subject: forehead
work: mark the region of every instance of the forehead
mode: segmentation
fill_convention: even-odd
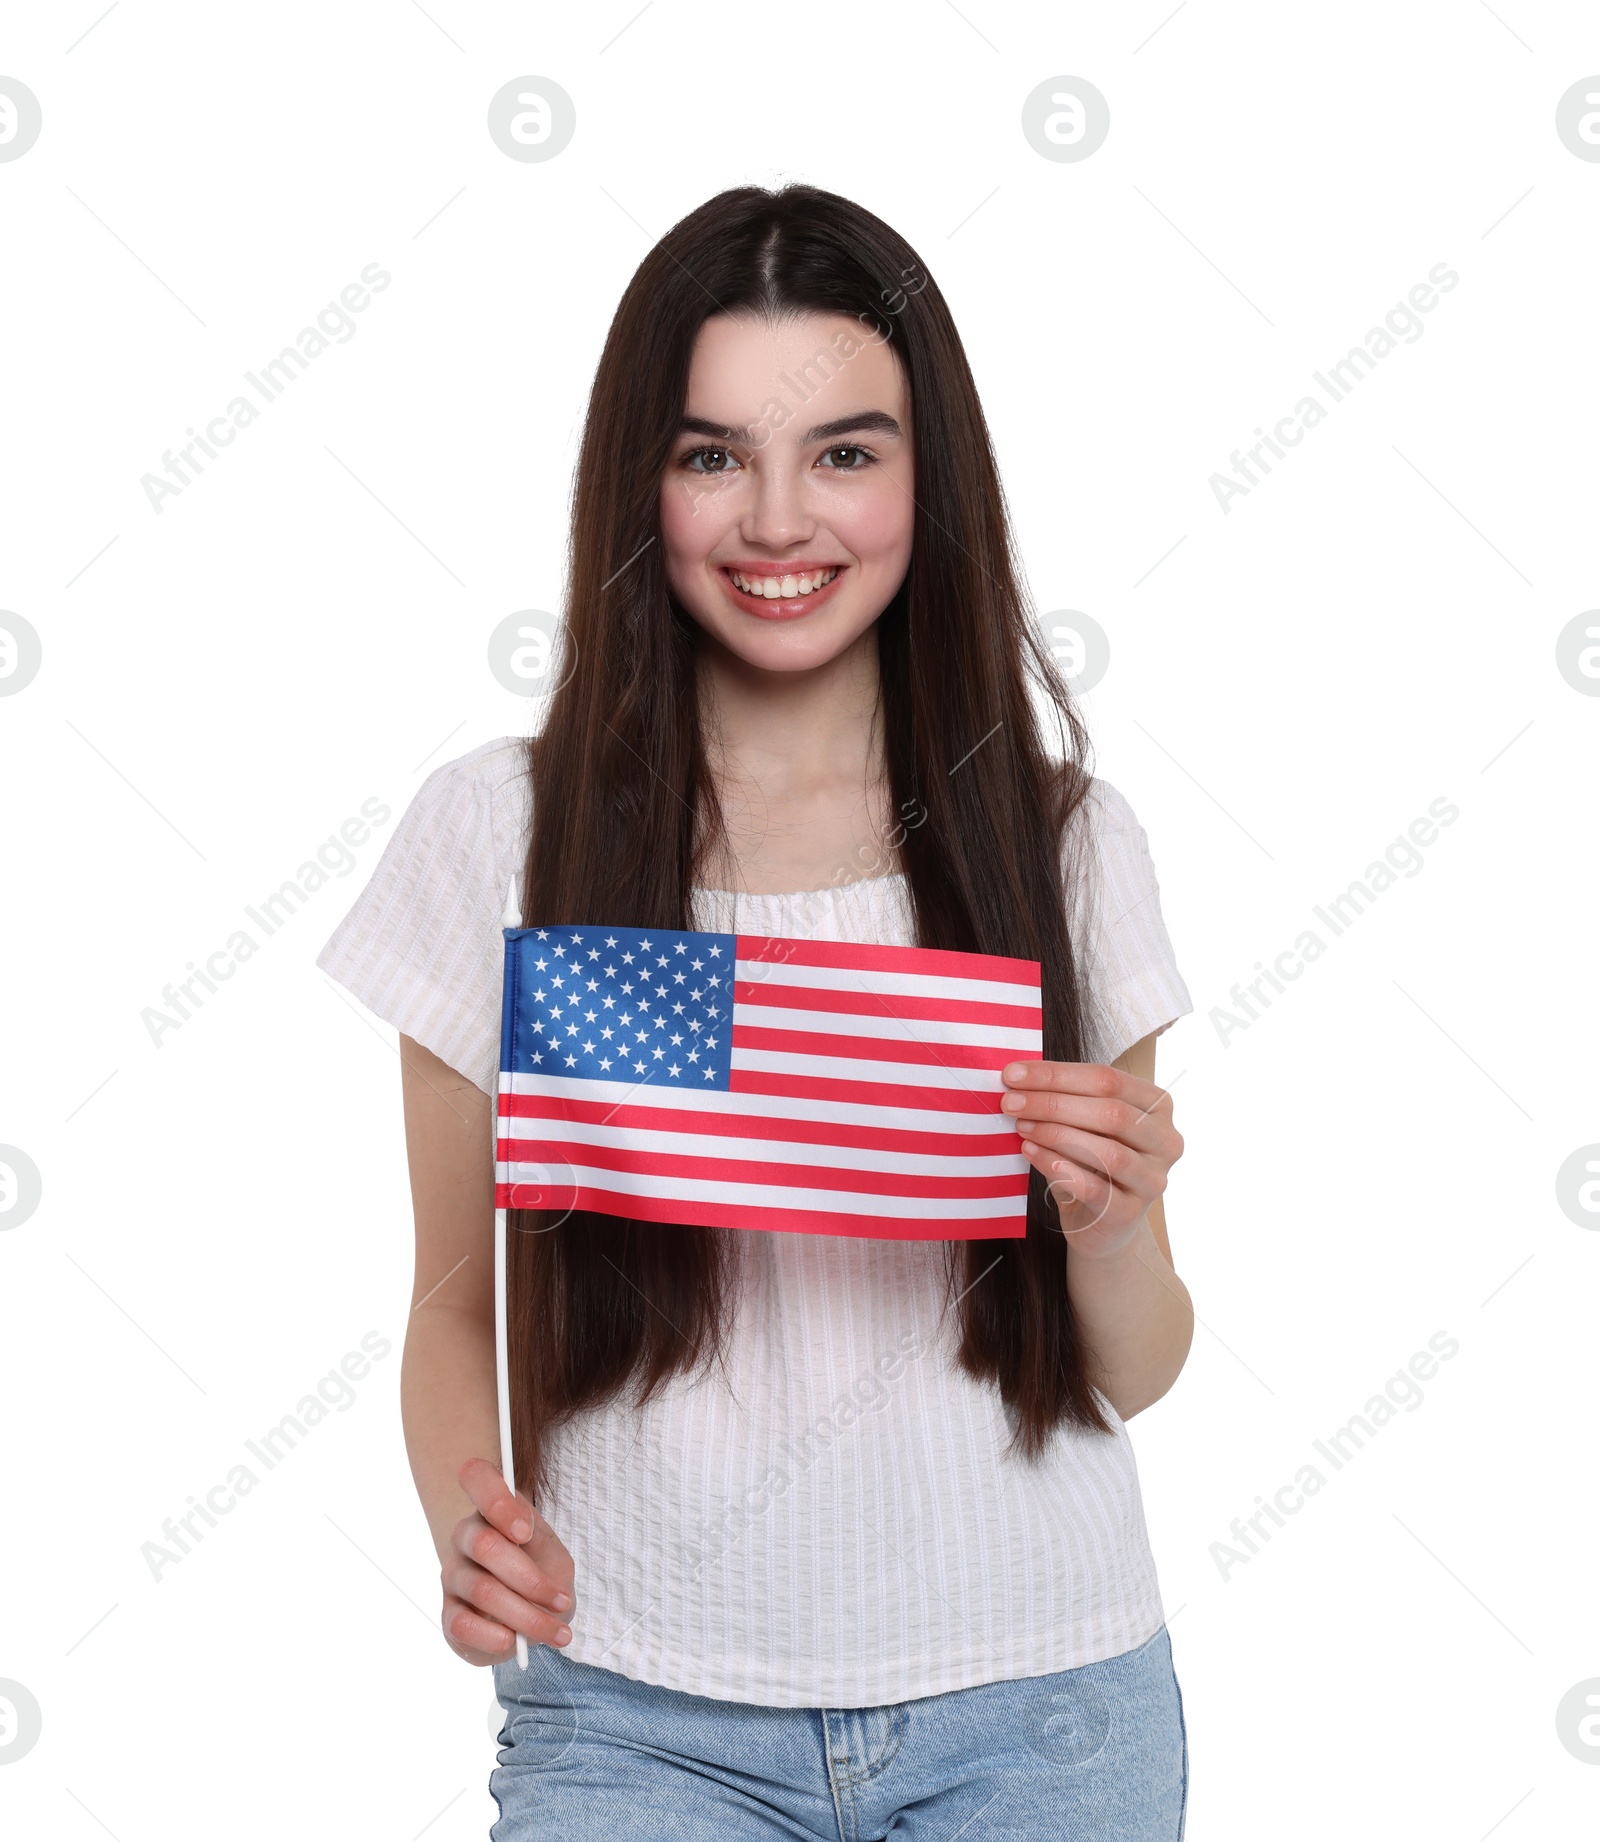
[[[868,408],[884,410],[904,420],[909,406],[902,367],[887,342],[878,341],[853,316],[818,313],[772,319],[746,314],[714,316],[702,324],[692,354],[684,413],[734,426],[758,416],[776,398],[791,414],[811,402],[833,414]]]

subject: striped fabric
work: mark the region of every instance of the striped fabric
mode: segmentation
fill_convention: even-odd
[[[1158,1630],[1163,1615],[1132,1445],[1113,1411],[1111,1437],[1061,1430],[1035,1464],[1008,1454],[1011,1420],[995,1392],[960,1370],[943,1275],[950,1243],[820,1234],[731,1235],[738,1302],[722,1361],[671,1380],[641,1407],[627,1395],[552,1430],[553,1490],[541,1506],[574,1556],[579,1601],[567,1656],[682,1691],[774,1706],[868,1706],[1088,1664],[1133,1648]],[[316,961],[383,1020],[423,1044],[493,1097],[498,1092],[505,894],[525,854],[530,808],[519,740],[496,739],[431,772],[400,819],[372,877]],[[1193,1009],[1171,951],[1145,834],[1122,794],[1095,779],[1074,845],[1081,872],[1063,891],[1091,1001],[1088,1054],[1104,1062]],[[796,895],[697,891],[692,924],[700,931],[909,946],[913,937],[903,878],[887,875]],[[409,1233],[396,1215],[395,1269],[409,1261]],[[352,1093],[364,1077],[360,1050],[352,1051]],[[364,1130],[393,1132],[374,1111]]]
[[[693,931],[575,926],[506,929],[496,1206],[575,1209],[702,1226],[908,1239],[1021,1237],[1025,1232],[1029,1166],[999,1105],[1005,1063],[1042,1052],[1039,963],[967,952]]]

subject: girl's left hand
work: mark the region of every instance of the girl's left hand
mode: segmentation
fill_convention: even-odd
[[[1166,1090],[1110,1065],[1032,1060],[1009,1063],[1001,1073],[1006,1087],[1000,1109],[1016,1120],[1025,1156],[1045,1177],[1071,1251],[1093,1257],[1117,1253],[1134,1239],[1151,1204],[1165,1191],[1170,1168],[1182,1154],[1184,1142],[1172,1123],[1171,1096]]]

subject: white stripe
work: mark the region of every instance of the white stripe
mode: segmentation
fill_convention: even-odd
[[[927,974],[812,966],[778,962],[738,960],[735,967],[736,979],[770,987],[799,986],[814,989],[845,989],[896,995],[1018,1005],[1037,1010],[1041,1003],[1041,987],[985,979],[933,976]]]
[[[726,1203],[759,1208],[812,1210],[903,1218],[925,1216],[936,1219],[995,1218],[1022,1214],[1024,1196],[955,1199],[798,1188],[793,1186],[731,1183],[688,1177],[668,1177],[562,1164],[554,1160],[546,1164],[496,1164],[498,1184],[528,1183],[537,1187],[573,1182],[630,1196],[645,1196],[663,1201],[696,1201]]]
[[[696,1112],[714,1110],[752,1118],[782,1117],[853,1124],[878,1123],[879,1107],[822,1098],[779,1096],[655,1086],[644,1082],[625,1082],[551,1077],[536,1072],[511,1074],[501,1071],[498,1091],[503,1094],[559,1095],[585,1101],[657,1107]],[[981,1114],[899,1106],[889,1110],[894,1124],[902,1129],[975,1134],[993,1132],[997,1121],[1010,1122],[997,1108]]]
[[[663,1153],[901,1173],[939,1177],[1021,1175],[1028,1167],[1020,1151],[994,1155],[883,1150],[860,1147],[702,1134],[694,1131],[662,1131],[522,1116],[500,1124],[500,1138],[554,1138],[645,1153]]]
[[[870,1061],[854,1055],[848,1059],[848,1072],[840,1075],[835,1068],[819,1067],[819,1055],[741,1047],[735,1053],[735,1068],[751,1071],[840,1079],[861,1083],[959,1089],[974,1094],[998,1094],[1005,1091],[999,1070],[932,1064]]]
[[[1037,1054],[1042,1041],[1042,1031],[1003,1025],[965,1023],[943,1019],[903,1019],[885,1015],[793,1010],[769,1006],[736,1003],[733,1008],[733,1024],[832,1035],[870,1036],[930,1044],[954,1044],[1012,1050],[1019,1054]],[[819,1044],[818,1053],[830,1052],[825,1044]]]

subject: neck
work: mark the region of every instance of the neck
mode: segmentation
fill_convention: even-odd
[[[754,668],[702,634],[697,653],[697,684],[709,760],[719,780],[755,790],[770,799],[794,800],[850,780],[861,790],[877,782],[883,770],[881,741],[876,718],[880,682],[875,624],[832,661],[806,671],[778,672]]]
[[[878,710],[879,662],[875,627],[869,627],[852,646],[822,667],[787,673],[754,669],[708,640],[696,656],[706,757],[716,788],[720,836],[712,843],[708,862],[714,886],[755,891],[808,889],[882,873],[893,866],[894,848],[884,843],[889,799]]]

